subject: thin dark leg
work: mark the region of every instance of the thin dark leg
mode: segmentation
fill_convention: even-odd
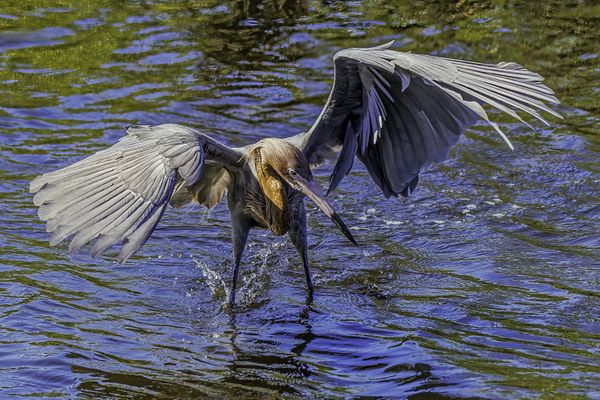
[[[251,224],[247,219],[239,216],[232,213],[232,237],[234,261],[234,267],[231,290],[229,296],[229,302],[230,306],[234,306],[235,302],[237,283],[239,273],[239,269],[242,256],[246,243]]]
[[[234,264],[234,268],[232,282],[231,288],[229,296],[229,302],[230,306],[234,306],[235,302],[236,292],[237,283],[239,272],[240,261],[236,260]]]
[[[307,288],[310,294],[312,295],[313,291],[313,287],[311,274],[309,265],[306,252],[306,248],[302,252],[302,257],[306,280]]]
[[[301,256],[303,264],[308,292],[312,297],[313,287],[310,269],[307,254],[307,238],[306,219],[306,215],[303,202],[299,206],[293,216],[291,228],[288,234],[292,242]]]

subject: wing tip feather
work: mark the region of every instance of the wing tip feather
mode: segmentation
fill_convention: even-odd
[[[46,184],[47,186],[47,182],[42,179],[45,178],[45,175],[39,175],[30,182],[29,187],[29,193],[36,193],[43,189]]]

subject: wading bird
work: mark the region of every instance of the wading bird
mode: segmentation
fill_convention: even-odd
[[[212,208],[226,193],[231,216],[234,266],[230,302],[234,302],[240,262],[250,229],[254,227],[268,228],[276,235],[287,234],[300,254],[304,268],[308,290],[313,291],[307,255],[307,235],[304,196],[309,197],[341,230],[352,243],[357,244],[351,233],[314,181],[311,168],[329,155],[337,155],[328,190],[334,190],[351,169],[356,156],[365,165],[370,175],[386,197],[410,194],[417,184],[420,171],[430,163],[444,161],[464,130],[481,119],[489,122],[512,150],[512,145],[496,124],[490,121],[481,104],[488,104],[524,122],[516,112],[523,111],[548,124],[537,111],[543,110],[557,117],[562,117],[543,102],[559,103],[552,90],[542,84],[543,77],[514,63],[487,64],[393,51],[389,43],[378,47],[345,49],[334,55],[335,72],[333,88],[319,117],[307,132],[284,138],[267,138],[240,148],[231,148],[193,129],[173,124],[152,126],[138,125],[129,127],[126,136],[113,146],[65,168],[39,176],[29,185],[41,219],[47,222],[47,231],[52,233],[50,244],[55,245],[72,236],[68,251],[73,252],[95,239],[91,254],[98,256],[118,242],[123,243],[117,261],[124,262],[141,247],[154,230],[168,204],[177,207],[193,202]]]

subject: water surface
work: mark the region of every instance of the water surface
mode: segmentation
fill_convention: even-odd
[[[276,398],[373,396],[418,399],[473,398],[505,399],[530,398],[561,399],[600,398],[600,162],[600,67],[598,47],[599,6],[594,1],[455,1],[402,2],[232,1],[8,1],[0,5],[0,389],[3,398],[182,398],[213,397]],[[318,115],[332,83],[332,55],[341,48],[377,45],[396,38],[395,49],[485,61],[515,61],[544,75],[563,103],[558,110],[567,117],[533,131],[503,115],[492,113],[517,147],[512,153],[484,123],[471,128],[454,149],[449,160],[424,171],[418,190],[408,199],[383,199],[363,168],[356,168],[331,198],[362,246],[355,248],[310,206],[310,255],[317,289],[313,300],[307,299],[301,263],[288,240],[255,230],[243,261],[238,308],[232,313],[225,305],[230,274],[229,214],[224,204],[207,213],[200,208],[170,209],[146,246],[124,266],[115,263],[113,253],[95,261],[84,251],[69,257],[66,244],[52,248],[27,191],[28,182],[39,174],[62,167],[117,141],[127,124],[181,123],[215,136],[232,145],[304,131]],[[325,187],[332,163],[317,170],[318,181]]]

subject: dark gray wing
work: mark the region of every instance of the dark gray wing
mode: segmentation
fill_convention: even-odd
[[[417,184],[419,172],[430,163],[443,161],[464,130],[480,119],[490,122],[512,150],[512,145],[496,124],[490,121],[481,104],[488,104],[524,122],[516,111],[523,111],[547,123],[536,110],[543,110],[559,117],[557,113],[542,102],[559,103],[552,90],[542,84],[542,77],[514,63],[485,64],[388,50],[391,43],[374,48],[341,50],[334,57],[335,71],[334,84],[328,100],[319,117],[309,131],[291,138],[303,151],[309,161],[315,164],[331,151],[341,151],[330,179],[330,191],[336,188],[340,181],[351,169],[355,155],[365,164],[371,176],[386,196],[408,195]]]
[[[127,135],[114,145],[65,168],[39,176],[30,183],[30,192],[35,193],[34,204],[39,207],[38,216],[46,222],[47,231],[53,233],[49,244],[56,245],[66,238],[73,235],[69,248],[70,252],[74,252],[90,241],[97,238],[92,248],[92,256],[99,255],[117,242],[123,242],[118,261],[123,263],[142,246],[157,225],[177,185],[190,187],[202,183],[206,165],[217,166],[234,166],[240,158],[241,154],[197,131],[180,125],[168,124],[153,126],[138,125],[128,128]]]

